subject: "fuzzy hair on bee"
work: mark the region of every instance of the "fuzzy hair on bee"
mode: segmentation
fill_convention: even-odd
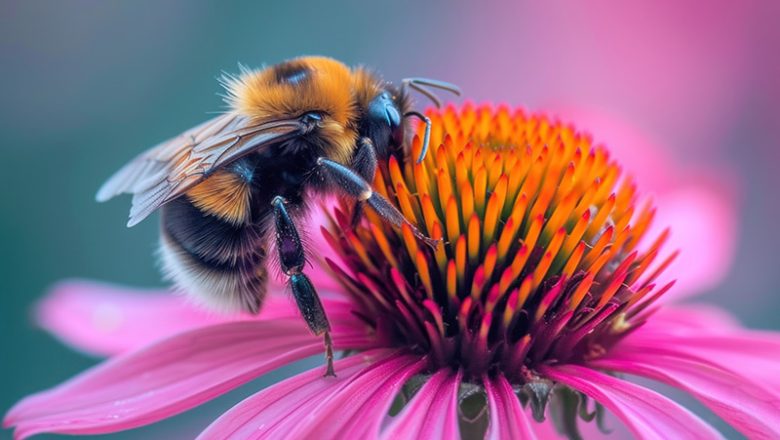
[[[232,110],[260,121],[282,118],[293,118],[314,110],[327,114],[328,118],[322,122],[318,135],[325,139],[324,145],[332,157],[347,161],[354,149],[357,136],[357,132],[354,126],[359,108],[353,100],[354,78],[351,70],[337,60],[321,57],[310,57],[290,61],[258,71],[245,70],[242,75],[225,79],[227,101]],[[374,78],[371,83],[375,84],[380,81]]]
[[[155,211],[161,211],[160,253],[164,275],[193,297],[213,308],[259,313],[266,294],[269,258],[274,259],[288,283],[298,306],[312,333],[324,336],[328,365],[327,374],[332,374],[332,346],[329,333],[330,326],[313,284],[305,273],[306,251],[298,227],[313,197],[335,194],[355,200],[353,221],[359,221],[363,208],[371,209],[396,227],[407,223],[421,241],[434,244],[371,187],[378,161],[394,154],[399,161],[411,160],[408,139],[412,131],[412,117],[427,124],[420,161],[427,150],[430,121],[422,114],[411,109],[410,90],[415,90],[439,103],[431,88],[460,93],[456,86],[443,82],[418,78],[406,79],[397,87],[363,66],[352,68],[327,57],[300,57],[258,70],[243,69],[239,75],[223,77],[228,111],[140,154],[114,174],[101,188],[96,197],[101,202],[123,193],[133,194],[128,227],[136,224]]]

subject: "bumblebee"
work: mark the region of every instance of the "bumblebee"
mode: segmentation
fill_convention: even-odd
[[[96,198],[101,202],[123,193],[133,194],[128,226],[137,224],[159,208],[161,212],[160,254],[165,275],[181,288],[209,306],[258,314],[266,293],[269,254],[274,253],[299,308],[312,333],[324,337],[327,363],[326,375],[334,375],[330,324],[312,283],[304,272],[307,255],[296,225],[307,211],[307,203],[312,195],[338,194],[355,200],[354,221],[358,221],[365,205],[396,227],[408,223],[418,238],[433,244],[391,204],[371,188],[378,160],[392,155],[407,158],[412,116],[427,124],[419,161],[426,155],[431,122],[424,115],[411,109],[410,90],[414,89],[440,104],[431,87],[460,94],[456,85],[420,78],[406,79],[397,87],[363,67],[350,68],[335,60],[322,57],[300,57],[256,71],[243,69],[240,75],[223,77],[228,111],[142,153],[114,174],[100,189]]]

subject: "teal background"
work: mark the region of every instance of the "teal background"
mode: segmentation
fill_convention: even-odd
[[[498,39],[501,28],[533,24],[534,16],[514,10],[508,18],[497,5],[462,7],[450,2],[223,2],[145,1],[123,2],[77,1],[1,1],[0,10],[0,248],[0,413],[25,395],[56,384],[98,361],[70,350],[34,326],[29,317],[30,307],[53,282],[67,277],[89,278],[136,286],[162,286],[152,255],[158,234],[155,218],[129,230],[124,225],[130,201],[124,199],[100,205],[92,199],[97,188],[113,171],[138,152],[207,118],[207,113],[222,109],[216,78],[222,70],[236,72],[238,62],[254,67],[303,54],[326,54],[350,64],[363,63],[377,68],[391,81],[408,76],[427,76],[459,83],[472,100],[504,101],[533,106],[545,101],[544,84],[525,77],[525,70],[506,69],[503,59],[525,56],[529,47],[542,45],[557,32],[589,31],[548,27],[549,32],[530,42]],[[728,164],[743,178],[740,239],[736,262],[725,283],[707,297],[733,310],[747,325],[778,329],[776,287],[780,282],[775,251],[780,244],[775,220],[780,213],[777,170],[776,87],[769,82],[778,57],[758,55],[748,69],[757,72],[737,89],[744,95],[740,116],[707,155],[677,147],[674,154],[703,163]],[[307,361],[283,373],[271,374],[197,409],[167,421],[112,438],[190,438],[243,396],[315,361]],[[777,32],[759,36],[769,56],[777,46]],[[590,56],[572,57],[572,68],[587,68]],[[771,19],[757,20],[758,32],[771,32]],[[508,96],[495,94],[496,83],[513,92]],[[529,66],[546,63],[546,58],[528,58]],[[567,96],[567,88],[549,91],[558,98]],[[614,111],[622,111],[619,103],[611,102]],[[9,431],[1,431],[0,438],[10,438]],[[553,57],[565,57],[566,53],[549,53]]]

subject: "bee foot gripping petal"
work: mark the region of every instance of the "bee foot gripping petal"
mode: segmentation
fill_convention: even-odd
[[[307,276],[303,273],[293,274],[290,278],[290,286],[298,307],[311,331],[316,335],[323,335],[324,342],[326,353],[326,369],[325,376],[335,376],[333,364],[333,346],[330,334],[330,325],[328,319],[321,302],[313,285]]]
[[[330,326],[327,316],[314,286],[309,278],[302,271],[306,261],[304,249],[295,225],[286,207],[287,202],[282,196],[277,196],[272,200],[275,222],[276,237],[280,263],[283,271],[289,278],[289,284],[298,307],[311,331],[316,335],[323,335],[326,353],[326,376],[335,376],[333,368],[333,349],[330,334]]]

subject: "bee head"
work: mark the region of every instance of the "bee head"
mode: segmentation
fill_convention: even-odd
[[[402,151],[408,123],[403,115],[408,109],[409,105],[407,95],[391,84],[377,80],[372,76],[366,75],[363,83],[357,85],[359,94],[363,90],[363,99],[358,99],[358,106],[362,107],[361,118],[358,124],[359,136],[371,139],[380,157],[385,157],[390,154]]]
[[[401,122],[401,114],[389,91],[385,90],[382,92],[369,102],[367,112],[367,117],[375,122],[375,123],[387,125],[391,130],[400,126]]]

